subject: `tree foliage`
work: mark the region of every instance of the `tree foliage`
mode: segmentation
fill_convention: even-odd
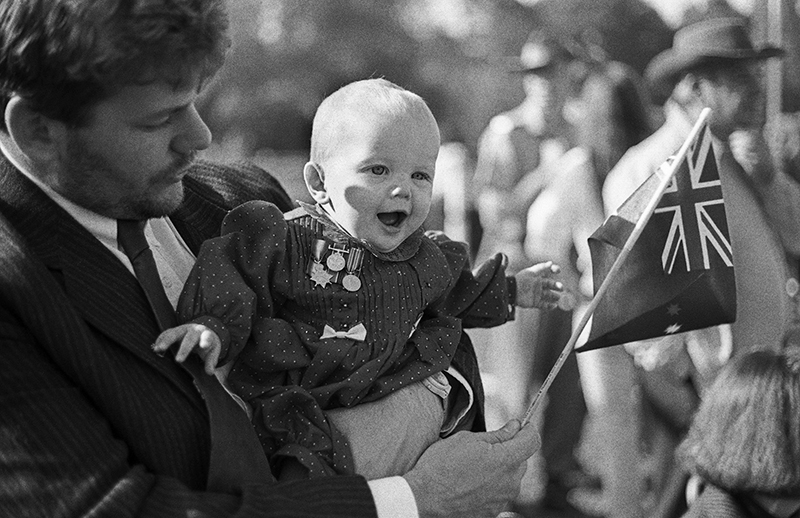
[[[530,7],[513,0],[229,0],[233,42],[226,65],[207,89],[200,107],[214,134],[216,142],[234,148],[237,154],[248,156],[262,149],[299,150],[307,148],[312,114],[323,97],[347,82],[367,77],[384,77],[421,94],[430,104],[441,125],[444,139],[461,141],[473,148],[483,127],[493,115],[519,102],[523,96],[519,77],[506,72],[507,58],[517,55],[530,30],[545,24],[566,37],[588,38],[604,47],[609,56],[626,62],[641,70],[653,55],[669,45],[671,34],[657,14],[638,0],[543,0]]]

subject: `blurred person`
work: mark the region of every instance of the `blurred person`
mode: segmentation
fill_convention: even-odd
[[[561,283],[549,277],[559,269],[550,261],[519,271],[511,280],[505,276],[505,257],[500,253],[471,272],[466,246],[437,235],[425,234],[421,226],[429,212],[440,138],[436,121],[423,98],[382,78],[351,82],[324,99],[315,114],[311,140],[311,158],[303,170],[307,188],[316,204],[304,204],[286,215],[274,204],[256,201],[237,206],[223,220],[221,236],[204,242],[177,306],[181,325],[163,332],[153,348],[162,355],[173,344],[179,343],[175,361],[182,362],[193,353],[201,356],[209,373],[224,365],[230,368],[225,382],[252,408],[252,421],[278,480],[358,473],[370,480],[407,473],[433,441],[471,427],[474,395],[462,391],[451,367],[466,353],[457,349],[464,324],[499,325],[512,318],[515,305],[553,310],[559,297]]]
[[[705,393],[684,440],[678,447],[678,457],[687,471],[692,474],[696,482],[687,496],[690,501],[686,518],[788,518],[800,515],[800,375],[800,347],[790,346],[782,350],[758,350],[745,352],[734,358],[722,368],[717,377]]]
[[[577,325],[593,295],[591,258],[587,239],[605,220],[601,190],[607,173],[627,150],[651,134],[654,128],[650,116],[650,103],[642,80],[636,72],[622,63],[610,61],[587,61],[574,69],[577,75],[574,93],[564,103],[564,116],[573,128],[577,145],[569,150],[545,172],[551,178],[529,209],[525,243],[526,251],[531,258],[551,256],[562,266],[561,279],[565,285],[563,310],[573,310],[573,327]],[[602,502],[595,497],[590,508],[609,517],[641,515],[641,495],[637,488],[634,458],[627,449],[634,443],[635,403],[631,396],[633,382],[629,365],[617,359],[626,353],[619,348],[608,348],[577,354],[577,367],[566,364],[564,368],[580,368],[580,378],[589,413],[582,443],[589,453],[583,462],[591,472],[597,471],[602,481]],[[571,336],[566,334],[543,362],[551,366]],[[563,382],[560,372],[553,385]],[[562,406],[570,402],[555,401]],[[547,338],[543,335],[536,343]]]
[[[686,474],[674,464],[673,450],[685,432],[705,388],[729,358],[752,348],[776,348],[796,312],[791,276],[786,257],[800,253],[800,186],[774,166],[764,138],[764,110],[761,66],[766,59],[782,55],[782,50],[774,47],[754,48],[743,20],[735,18],[709,18],[692,23],[676,31],[673,46],[655,57],[644,72],[654,94],[668,96],[664,105],[665,123],[650,137],[627,152],[609,174],[602,190],[607,213],[613,212],[657,168],[680,147],[703,109],[710,107],[709,126],[722,184],[736,275],[737,315],[734,324],[674,335],[664,339],[624,345],[632,355],[643,407],[642,438],[644,474],[652,488],[646,507],[651,516],[679,516],[685,505],[682,497]]]
[[[203,240],[216,235],[231,201],[266,197],[280,203],[287,195],[262,169],[213,166],[193,160],[211,142],[211,134],[196,110],[197,97],[223,61],[229,43],[224,2],[212,0],[0,0],[0,101],[5,115],[0,126],[0,375],[0,513],[4,516],[359,516],[491,516],[518,492],[525,460],[537,450],[536,430],[513,422],[496,433],[457,433],[431,446],[408,475],[369,483],[363,477],[345,476],[285,484],[275,483],[246,415],[198,363],[181,365],[153,354],[149,346],[174,315],[172,306]]]
[[[468,200],[469,189],[467,183],[475,167],[467,145],[459,141],[442,141],[436,163],[436,172],[438,180],[434,183],[432,195],[431,210],[424,226],[430,230],[440,230],[452,240],[470,243],[473,231]],[[474,255],[470,247],[470,258]]]
[[[570,66],[576,59],[566,43],[539,28],[531,33],[512,69],[513,73],[521,74],[525,95],[521,104],[492,118],[480,139],[472,188],[476,197],[482,233],[476,261],[480,261],[493,249],[509,255],[509,270],[513,272],[530,263],[530,258],[523,248],[527,211],[546,183],[548,166],[560,157],[568,147],[568,130],[562,115],[563,100],[571,80]],[[531,397],[542,383],[571,332],[571,312],[559,309],[545,315],[536,310],[518,310],[515,322],[482,334],[473,333],[477,340],[492,341],[485,355],[479,351],[481,368],[487,390],[487,419],[495,426],[524,412]],[[531,461],[520,504],[539,499],[536,486],[541,478],[544,486],[541,502],[544,507],[573,512],[566,496],[571,488],[587,481],[575,454],[581,435],[586,408],[580,384],[576,359],[571,355],[550,392],[543,416],[539,420],[542,424],[541,464]]]
[[[568,78],[568,65],[574,58],[562,43],[542,30],[534,30],[522,48],[519,58],[509,67],[512,73],[521,75],[525,97],[521,104],[492,118],[479,139],[475,171],[471,184],[474,194],[482,232],[477,261],[500,250],[509,256],[511,270],[518,269],[528,264],[522,249],[527,208],[542,186],[534,182],[527,188],[524,198],[518,191],[521,185],[531,184],[530,176],[537,176],[536,169],[558,157],[568,148],[565,124],[561,112],[564,88]]]

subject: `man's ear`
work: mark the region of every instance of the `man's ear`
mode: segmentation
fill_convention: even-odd
[[[324,184],[324,173],[318,165],[312,162],[307,162],[304,168],[304,178],[308,191],[314,200],[321,205],[323,205],[329,202],[329,197]]]
[[[10,137],[21,151],[31,160],[35,162],[47,162],[59,158],[62,152],[66,147],[67,133],[67,127],[65,123],[51,119],[33,110],[29,102],[19,97],[12,97],[6,106],[5,115],[5,121]]]

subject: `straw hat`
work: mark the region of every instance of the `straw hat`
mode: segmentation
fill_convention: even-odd
[[[784,55],[783,49],[770,46],[755,48],[751,42],[744,20],[736,18],[714,18],[697,22],[682,28],[676,32],[671,48],[655,56],[645,69],[645,77],[654,90],[663,92],[672,89],[682,73],[703,62],[714,59],[749,60],[761,60]]]

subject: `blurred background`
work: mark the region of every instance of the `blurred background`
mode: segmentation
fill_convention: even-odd
[[[475,187],[471,187],[479,139],[493,117],[520,104],[526,96],[520,74],[508,72],[533,29],[546,29],[565,40],[573,40],[600,53],[603,59],[620,61],[641,74],[652,57],[671,46],[674,31],[686,22],[709,14],[741,16],[749,19],[752,39],[756,45],[770,43],[788,50],[784,60],[771,64],[765,75],[768,117],[787,117],[787,153],[800,157],[800,0],[228,0],[233,42],[226,64],[204,91],[199,107],[215,138],[204,157],[222,161],[248,160],[257,163],[279,179],[292,198],[310,202],[302,178],[303,164],[307,161],[312,117],[322,99],[349,81],[380,76],[418,93],[427,101],[439,123],[443,141],[434,186],[434,204],[426,228],[444,229],[451,238],[469,242],[475,250],[481,236],[475,209]],[[540,518],[598,516],[639,518],[643,514],[626,514],[590,500],[582,513],[548,513],[537,510],[523,514]],[[520,499],[534,501],[542,495],[542,467],[532,460]],[[487,392],[487,413],[500,394],[516,389],[506,377],[494,392],[485,357],[479,354]],[[510,334],[480,334],[476,329],[472,339],[477,343],[509,340]],[[583,441],[588,468],[601,448],[589,438]],[[791,173],[800,181],[800,160]],[[656,121],[661,113],[659,105],[651,106]]]
[[[767,4],[776,0],[501,0],[325,0],[228,0],[234,44],[224,67],[206,91],[200,108],[214,135],[214,145],[207,153],[209,158],[254,160],[279,178],[293,197],[306,199],[300,172],[307,155],[311,121],[315,108],[326,95],[347,82],[368,77],[384,77],[422,95],[431,106],[442,128],[443,142],[461,142],[465,160],[474,156],[478,137],[492,116],[519,103],[524,96],[520,79],[504,69],[509,59],[517,56],[531,29],[547,25],[559,34],[589,41],[603,49],[611,59],[622,61],[641,72],[653,56],[670,45],[674,29],[691,13],[712,8],[752,17],[766,40],[768,19]],[[795,14],[795,1],[779,0],[785,14]]]

